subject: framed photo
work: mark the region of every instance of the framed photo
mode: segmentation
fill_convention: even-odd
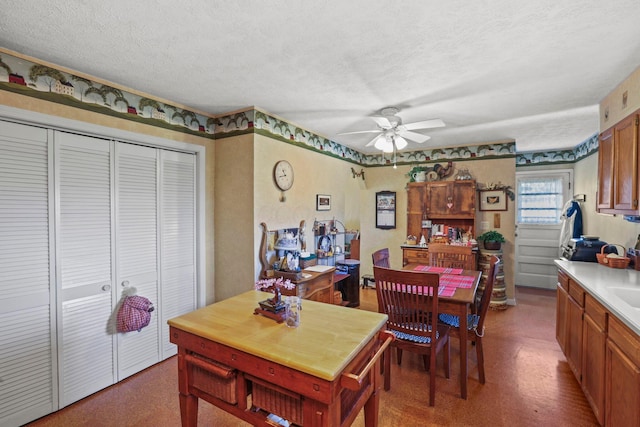
[[[396,192],[386,191],[376,192],[376,228],[387,229],[396,229]]]
[[[507,196],[504,190],[479,190],[480,200],[480,211],[507,211]]]
[[[317,194],[316,199],[316,210],[319,211],[327,211],[331,210],[331,196],[329,195]]]

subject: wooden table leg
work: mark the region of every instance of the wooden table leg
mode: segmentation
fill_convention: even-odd
[[[197,427],[198,409],[198,397],[191,395],[187,395],[180,393],[179,396],[181,417],[181,421],[182,427]]]
[[[460,314],[459,312],[460,323],[459,327],[460,333],[460,354],[461,396],[463,399],[467,399],[467,338],[468,318],[467,313],[470,307],[466,304],[460,304]]]
[[[373,392],[371,396],[367,400],[364,406],[364,411],[365,427],[378,427],[379,396],[379,387],[375,387]]]

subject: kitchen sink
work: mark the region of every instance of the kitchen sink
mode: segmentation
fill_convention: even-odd
[[[610,292],[614,294],[614,295],[618,297],[633,308],[640,309],[640,288],[609,288]]]

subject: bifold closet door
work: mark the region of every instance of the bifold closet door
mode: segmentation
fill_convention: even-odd
[[[54,135],[55,145],[56,219],[56,240],[58,303],[58,343],[60,390],[60,408],[114,383],[116,371],[115,362],[115,336],[111,327],[115,295],[112,278],[113,241],[112,164],[112,145],[110,141],[91,137],[56,131]]]
[[[52,288],[50,222],[49,214],[51,197],[49,184],[50,158],[48,143],[52,132],[38,127],[0,121],[0,426],[18,426],[57,409],[57,391],[53,334],[55,318],[52,304],[55,293]]]
[[[191,154],[161,151],[161,193],[161,228],[161,295],[162,359],[177,353],[175,345],[170,342],[167,320],[194,310],[197,304],[196,297],[196,231],[196,203],[195,156]]]
[[[151,314],[151,321],[149,325],[138,332],[119,333],[117,350],[118,358],[118,381],[160,361],[160,342],[158,272],[158,157],[159,149],[122,143],[115,143],[116,155],[116,273],[118,288],[118,297],[121,301],[123,294],[134,289],[136,294],[147,298],[152,301],[156,309]]]

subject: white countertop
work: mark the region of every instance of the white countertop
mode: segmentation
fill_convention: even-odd
[[[561,260],[554,260],[555,264],[577,282],[590,294],[631,329],[640,335],[640,303],[637,308],[631,305],[615,292],[621,293],[617,289],[637,291],[640,297],[640,272],[633,269],[615,269],[596,263]]]

